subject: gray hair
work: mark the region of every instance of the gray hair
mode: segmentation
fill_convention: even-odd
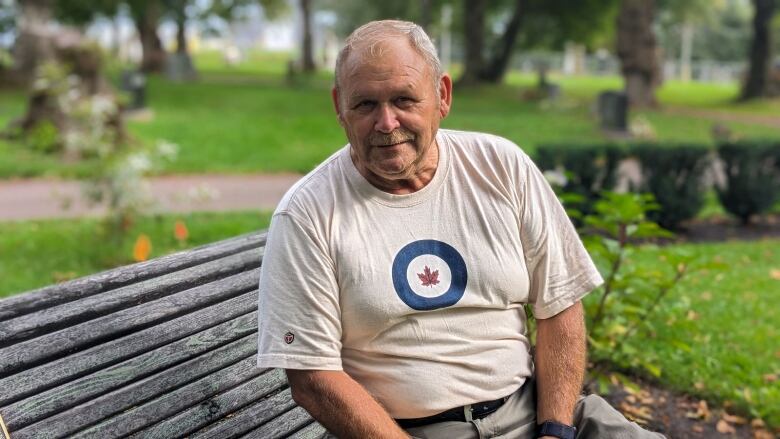
[[[341,72],[350,53],[357,47],[367,47],[368,52],[372,54],[382,53],[377,46],[383,41],[392,36],[406,37],[411,45],[423,58],[431,70],[434,89],[439,96],[439,82],[443,74],[442,66],[437,54],[435,46],[422,27],[411,22],[396,20],[382,20],[367,23],[352,32],[347,38],[344,46],[339,53],[336,60],[335,73],[335,88],[339,89]]]

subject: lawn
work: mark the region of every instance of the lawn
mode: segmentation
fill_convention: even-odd
[[[632,344],[641,352],[651,352],[661,371],[660,380],[666,387],[735,407],[740,411],[761,418],[775,426],[780,426],[780,328],[776,325],[780,318],[780,240],[763,240],[754,242],[730,242],[662,247],[647,246],[634,253],[626,265],[642,264],[658,267],[668,265],[663,261],[670,252],[688,252],[702,265],[714,262],[724,268],[695,271],[676,286],[667,302],[649,320],[653,333],[641,332]],[[685,306],[673,306],[675,302]]]
[[[107,233],[102,222],[96,219],[11,222],[0,222],[0,298],[21,292],[133,262],[133,250],[136,239],[141,234],[147,235],[151,241],[152,247],[150,259],[189,247],[197,246],[249,232],[267,228],[270,220],[270,212],[237,212],[227,214],[203,213],[179,215],[164,215],[143,218],[128,231],[125,239],[116,240]],[[184,221],[190,235],[184,244],[174,238],[174,225],[177,220]]]
[[[147,94],[152,114],[150,118],[131,119],[128,123],[131,136],[148,144],[162,138],[180,145],[179,158],[164,169],[164,173],[190,173],[307,172],[347,141],[336,120],[330,97],[331,75],[326,71],[309,78],[285,79],[286,55],[275,53],[251,53],[246,62],[235,67],[225,67],[218,53],[206,52],[195,58],[200,70],[200,80],[188,83],[173,83],[160,77],[150,77]],[[492,132],[510,138],[532,154],[538,144],[572,140],[579,143],[608,140],[599,129],[593,107],[594,98],[601,90],[621,88],[620,77],[559,77],[552,74],[551,81],[561,84],[562,96],[554,102],[525,101],[522,94],[536,81],[533,75],[510,72],[505,85],[455,90],[453,112],[443,123],[444,127]],[[641,116],[650,123],[659,140],[710,142],[712,125],[722,113],[740,115],[727,123],[736,136],[780,138],[780,126],[767,125],[766,118],[780,114],[780,100],[743,104],[733,103],[738,91],[736,84],[706,84],[669,81],[659,91],[662,110],[638,112],[631,117]],[[88,172],[90,164],[61,164],[54,158],[31,152],[19,145],[0,141],[0,177],[47,175],[79,176]],[[0,126],[21,114],[24,108],[23,94],[4,91],[0,106]]]

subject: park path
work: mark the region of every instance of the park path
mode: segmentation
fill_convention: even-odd
[[[258,210],[273,210],[286,192],[301,176],[296,174],[270,174],[222,175],[209,174],[205,175],[180,175],[149,178],[151,192],[156,202],[155,211],[172,212]],[[40,179],[0,180],[0,221],[28,220],[35,219],[94,217],[105,213],[105,208],[90,206],[82,194],[82,183],[74,180]]]

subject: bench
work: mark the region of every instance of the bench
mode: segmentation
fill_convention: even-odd
[[[6,431],[0,430],[1,439],[86,438],[275,438],[279,437],[320,438],[328,432],[292,401],[284,370],[256,368],[257,286],[265,239],[264,233],[254,233],[41,289],[0,301],[0,412]]]

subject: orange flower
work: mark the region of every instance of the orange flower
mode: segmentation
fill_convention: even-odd
[[[150,238],[144,234],[140,234],[137,239],[134,246],[133,255],[135,261],[139,262],[147,260],[151,252],[152,246]]]
[[[188,229],[185,223],[180,220],[176,220],[174,227],[174,236],[178,241],[182,242],[187,240],[189,234]]]

